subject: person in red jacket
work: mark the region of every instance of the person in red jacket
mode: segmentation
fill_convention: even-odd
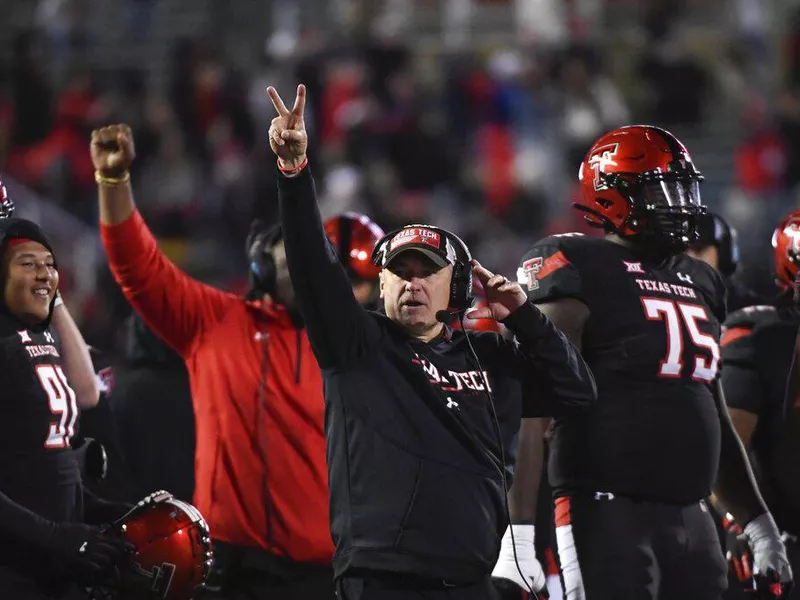
[[[188,370],[196,422],[195,504],[208,521],[218,563],[215,568],[219,598],[330,600],[333,596],[331,560],[334,551],[328,524],[328,486],[323,425],[324,410],[321,375],[301,322],[297,316],[280,231],[255,224],[247,243],[254,291],[245,299],[210,287],[188,277],[164,256],[134,204],[128,169],[135,157],[132,132],[126,125],[114,125],[92,132],[91,153],[98,185],[101,235],[113,275],[129,301],[144,322],[183,358]],[[377,273],[369,258],[375,241],[384,235],[380,228],[362,215],[346,215],[330,221],[327,228],[353,281],[354,291],[364,303],[375,296]]]

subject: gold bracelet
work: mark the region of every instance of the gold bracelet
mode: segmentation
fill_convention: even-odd
[[[127,170],[121,177],[107,177],[102,175],[100,171],[95,171],[95,179],[96,183],[109,186],[118,186],[126,184],[130,181],[130,174]]]

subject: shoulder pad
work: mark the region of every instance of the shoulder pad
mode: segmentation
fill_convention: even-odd
[[[779,318],[778,312],[774,306],[766,305],[757,305],[738,310],[730,315],[725,322],[722,328],[720,345],[725,349],[738,340],[749,337],[756,328],[775,321]]]
[[[573,262],[581,253],[577,248],[589,240],[580,233],[550,236],[539,240],[524,256],[517,271],[517,280],[527,292],[529,299],[535,303],[555,300],[567,297],[582,298],[582,287],[580,275]]]
[[[736,327],[753,327],[774,320],[779,316],[776,307],[769,305],[756,305],[741,309],[730,314],[724,324],[725,328]]]
[[[585,240],[592,239],[579,232],[566,232],[568,233],[554,234],[541,239],[534,244],[534,247],[539,246],[558,246],[578,244]]]

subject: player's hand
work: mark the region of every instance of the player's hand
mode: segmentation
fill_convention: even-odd
[[[743,535],[747,540],[752,552],[752,570],[755,582],[755,587],[758,597],[763,600],[788,597],[793,583],[793,576],[786,549],[776,524],[770,513],[766,513],[757,517],[745,526]]]
[[[269,131],[269,141],[271,149],[278,157],[283,168],[290,169],[295,168],[302,164],[306,158],[308,140],[304,120],[304,112],[306,100],[306,88],[302,84],[297,87],[296,98],[292,110],[289,111],[274,87],[268,87],[267,92],[278,115],[272,120]]]
[[[105,533],[99,528],[80,523],[56,523],[50,545],[51,552],[58,563],[67,569],[81,582],[90,583],[113,567],[126,561],[135,553],[135,548],[120,537],[110,533]]]
[[[744,590],[748,592],[754,592],[754,582],[752,570],[752,556],[750,547],[747,539],[743,534],[741,527],[736,523],[731,514],[726,514],[722,521],[723,527],[726,533],[726,558],[731,569]]]
[[[535,555],[535,527],[531,525],[513,525],[507,529],[502,539],[499,557],[492,574],[493,585],[500,595],[501,600],[510,599],[533,599],[532,590],[541,598],[547,598],[546,578],[543,570]],[[514,539],[512,543],[511,528],[513,527]],[[515,562],[514,545],[514,541],[516,546],[516,560]]]
[[[527,296],[521,286],[501,275],[494,274],[485,268],[476,260],[472,260],[473,273],[481,282],[485,291],[486,305],[469,310],[464,316],[471,319],[491,318],[500,321],[504,319],[527,302]]]
[[[93,131],[91,137],[90,152],[94,168],[104,177],[117,178],[124,175],[129,169],[135,157],[135,150],[132,131],[128,125],[118,124],[104,127]]]

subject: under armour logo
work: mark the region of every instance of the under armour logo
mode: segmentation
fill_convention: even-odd
[[[54,343],[54,339],[51,333],[49,332],[44,332],[44,336],[47,342],[50,343]]]
[[[459,404],[451,399],[449,396],[447,399],[447,408],[451,408],[450,409],[459,407]]]
[[[623,261],[624,267],[625,265],[627,273],[635,273],[644,274],[645,272],[642,266],[642,262],[631,262]]]
[[[679,280],[689,284],[693,284],[693,282],[691,276],[685,274],[678,271],[677,276]]]
[[[594,497],[595,500],[614,500],[615,496],[613,493],[599,492],[595,492]]]
[[[22,330],[17,332],[20,337],[21,343],[28,343],[32,342],[32,340],[28,331],[26,330]]]

